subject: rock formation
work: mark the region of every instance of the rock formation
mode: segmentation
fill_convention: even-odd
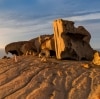
[[[35,49],[38,55],[40,51],[40,47],[42,38],[40,37],[36,37],[38,38],[35,38],[31,40],[28,41],[31,42],[32,42]]]
[[[78,37],[78,34],[73,34],[75,35],[71,34],[71,37],[68,35],[70,38],[71,47],[70,47],[73,52],[74,50],[74,52],[76,55],[77,56],[76,59],[81,60],[81,59],[92,60],[93,58],[93,56],[94,52],[89,43],[86,42],[81,39],[81,37]]]
[[[50,51],[49,50],[45,48],[44,50],[43,48],[39,54],[40,59],[41,58],[44,57],[49,58],[50,56]]]
[[[44,40],[41,44],[41,53],[39,54],[43,54],[44,53],[46,57],[54,56],[55,54],[55,46],[54,39],[54,35],[50,35],[52,36],[50,37],[49,38]]]
[[[41,49],[40,50],[41,43],[50,38],[52,35],[41,35],[41,36],[34,38],[28,41],[21,41],[10,43],[5,46],[5,51],[8,55],[8,52],[12,54],[19,55],[17,56],[25,54],[27,51],[29,55],[29,52],[34,52],[34,55],[36,51],[38,55],[40,53]]]
[[[44,53],[46,56],[46,58],[49,54],[51,56],[55,55],[57,59],[68,59],[83,60],[81,59],[92,60],[93,58],[93,56],[94,52],[89,43],[90,41],[91,36],[89,32],[82,26],[77,27],[79,28],[74,27],[74,23],[73,21],[69,21],[60,19],[56,20],[55,20],[53,24],[54,32],[54,34],[48,35],[42,35],[33,39],[30,40],[26,42],[22,41],[21,42],[17,42],[9,44],[5,47],[5,49],[7,53],[9,52],[13,54],[20,55],[27,53],[29,54],[31,51],[32,53],[36,52],[38,56],[40,52],[40,55]],[[55,54],[56,52],[56,56]]]
[[[30,42],[25,43],[21,48],[22,53],[25,55],[34,55],[32,54],[37,53],[37,50],[35,46],[34,47],[34,43],[29,41]]]
[[[9,44],[5,46],[5,52],[8,54],[9,51],[11,54],[19,55],[18,56],[23,54],[21,50],[21,47],[28,41],[20,41],[18,42],[14,42]]]
[[[39,53],[41,52],[41,45],[44,44],[45,41],[52,37],[52,35],[42,35],[38,37],[28,41],[33,42],[33,44],[38,54]]]
[[[41,49],[45,49],[46,48],[50,50],[54,50],[55,51],[54,39],[54,35],[51,35],[51,37],[47,39],[44,40],[41,44]]]
[[[57,59],[64,59],[69,58],[73,59],[80,60],[83,58],[88,59],[86,60],[91,60],[93,57],[93,50],[90,45],[89,43],[90,41],[91,36],[89,32],[82,26],[77,27],[79,28],[74,27],[74,22],[60,19],[56,20],[53,23],[54,33],[54,37],[55,47],[56,55]]]
[[[100,53],[99,52],[95,52],[94,55],[93,61],[92,59],[93,64],[98,65],[100,66],[100,54],[99,56]]]

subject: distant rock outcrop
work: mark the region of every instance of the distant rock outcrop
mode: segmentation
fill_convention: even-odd
[[[64,59],[69,58],[73,59],[80,60],[83,58],[88,60],[92,60],[93,56],[93,50],[90,45],[89,43],[90,41],[91,36],[89,32],[82,26],[77,27],[79,28],[74,27],[74,23],[73,21],[69,21],[60,19],[56,20],[53,23],[54,33],[55,47],[56,55],[57,59]]]

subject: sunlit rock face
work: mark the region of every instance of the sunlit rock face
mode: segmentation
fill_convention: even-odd
[[[100,66],[100,54],[99,56],[100,53],[99,52],[95,52],[94,55],[93,61],[92,59],[93,64]]]
[[[80,60],[83,58],[87,59],[88,60],[92,60],[93,56],[93,50],[90,45],[89,43],[90,41],[91,36],[89,32],[82,26],[77,27],[79,28],[74,27],[74,23],[73,21],[69,21],[60,19],[56,20],[53,23],[54,34],[55,46],[56,55],[57,59],[62,59],[69,58],[73,59]]]

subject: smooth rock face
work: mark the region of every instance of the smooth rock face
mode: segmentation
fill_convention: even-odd
[[[82,26],[80,26],[77,28],[74,27],[74,22],[60,19],[56,20],[53,22],[54,34],[55,47],[56,55],[57,59],[73,58],[77,60],[77,59],[80,60],[83,58],[87,58],[85,59],[90,60],[93,58],[93,50],[90,45],[89,43],[90,41],[91,36],[89,32]]]
[[[85,61],[83,62],[63,60],[57,60],[53,58],[50,58],[46,61],[48,62],[43,62],[39,61],[42,59],[36,57],[30,56],[19,56],[17,57],[18,61],[15,63],[13,59],[1,59],[0,62],[0,99],[100,99],[100,68],[96,67],[95,66],[89,69],[83,67],[80,65],[84,63],[88,64],[90,62]]]

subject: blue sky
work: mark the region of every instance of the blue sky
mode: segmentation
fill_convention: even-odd
[[[53,29],[52,24],[53,20],[60,18],[64,19],[69,20],[75,21],[75,26],[82,25],[90,32],[92,37],[91,40],[91,46],[94,48],[100,48],[100,43],[99,45],[100,39],[100,0],[0,0],[0,48],[4,48],[6,44],[17,41],[29,40],[33,38],[42,34],[49,34],[53,33]]]

